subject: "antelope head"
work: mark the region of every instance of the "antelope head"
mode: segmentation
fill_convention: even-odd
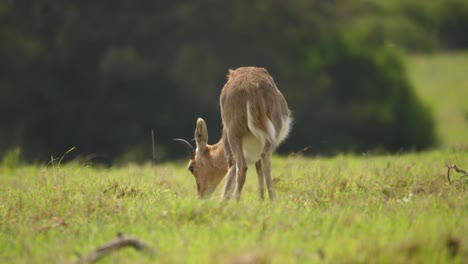
[[[195,178],[197,189],[197,191],[199,198],[205,198],[212,194],[225,175],[228,169],[227,160],[224,151],[224,147],[223,140],[221,140],[217,143],[213,145],[208,145],[208,132],[206,124],[202,118],[198,118],[196,125],[194,136],[196,143],[196,149],[193,149],[192,145],[187,141],[183,139],[174,139],[177,141],[185,145],[191,157],[188,165],[188,169]]]

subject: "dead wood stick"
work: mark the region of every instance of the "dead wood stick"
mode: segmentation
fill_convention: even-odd
[[[118,233],[117,238],[107,243],[102,246],[97,248],[89,254],[85,256],[80,258],[76,263],[94,263],[98,261],[105,256],[113,252],[121,249],[127,247],[131,247],[138,251],[140,251],[149,255],[152,256],[154,255],[154,250],[145,243],[141,241],[136,238]]]
[[[454,164],[451,165],[448,165],[447,168],[447,178],[449,182],[450,183],[451,183],[450,174],[450,170],[453,169],[457,172],[460,173],[464,174],[459,177],[468,177],[468,172],[465,171],[459,168]]]

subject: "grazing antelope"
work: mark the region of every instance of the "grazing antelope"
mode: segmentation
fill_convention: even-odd
[[[248,164],[255,163],[256,170],[258,177],[260,198],[264,200],[264,183],[266,183],[270,201],[275,199],[271,174],[271,157],[274,150],[287,136],[290,129],[292,119],[290,110],[282,94],[277,88],[273,79],[266,69],[254,67],[242,67],[235,70],[229,70],[228,79],[222,90],[220,98],[220,104],[223,127],[222,136],[218,143],[211,145],[207,145],[208,137],[207,127],[203,118],[198,118],[194,135],[196,142],[196,151],[187,140],[179,139],[174,139],[183,143],[191,154],[188,170],[195,176],[198,194],[200,198],[210,195],[227,173],[227,178],[222,196],[223,199],[229,199],[233,189],[234,178],[236,180],[235,197],[239,200],[245,180]]]

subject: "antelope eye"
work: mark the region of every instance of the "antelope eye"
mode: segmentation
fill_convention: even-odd
[[[190,165],[188,168],[188,169],[193,175],[194,170],[193,165]]]

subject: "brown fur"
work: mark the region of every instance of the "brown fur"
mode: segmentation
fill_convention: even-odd
[[[247,169],[247,162],[244,156],[242,142],[246,136],[258,134],[265,135],[261,154],[256,163],[256,169],[258,177],[260,196],[263,200],[264,182],[266,181],[270,199],[274,199],[270,168],[271,164],[270,160],[273,151],[279,145],[286,135],[290,124],[290,112],[282,94],[277,88],[272,78],[264,68],[250,67],[242,67],[235,70],[229,70],[227,82],[223,88],[220,98],[220,105],[223,124],[223,135],[219,142],[214,145],[207,145],[208,135],[205,122],[200,117],[197,121],[195,132],[195,138],[197,145],[195,156],[189,163],[189,167],[196,179],[198,194],[201,197],[211,194],[227,172],[227,179],[223,194],[223,199],[228,199],[233,188],[234,179],[236,179],[236,198],[239,199],[244,182]],[[247,105],[249,101],[250,107],[251,124],[255,131],[251,131],[248,120]],[[279,138],[279,133],[284,130],[283,138]],[[275,133],[271,134],[273,128]]]

